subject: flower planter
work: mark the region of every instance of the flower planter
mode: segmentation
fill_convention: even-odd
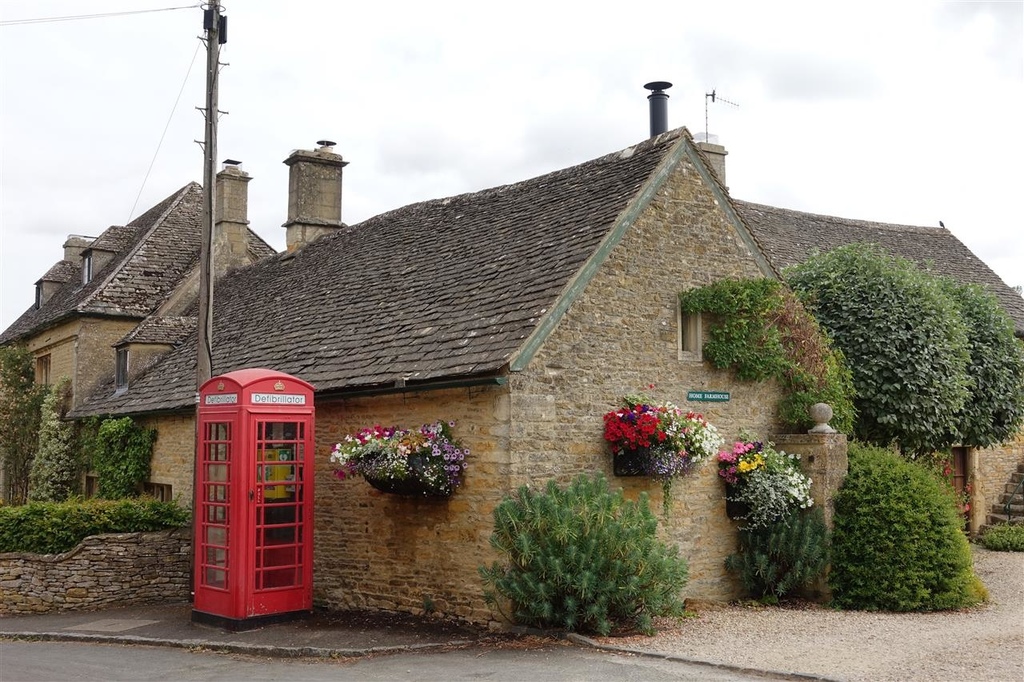
[[[424,456],[415,453],[408,456],[409,475],[405,478],[380,477],[364,474],[365,480],[373,487],[383,492],[406,496],[447,498],[451,496],[453,489],[449,486],[440,486],[430,483],[426,474],[431,465]]]
[[[364,477],[367,483],[376,489],[382,492],[404,496],[446,498],[451,496],[451,491],[439,491],[432,489],[424,482],[414,477],[403,479]]]
[[[641,448],[633,450],[622,450],[613,454],[613,472],[615,476],[625,477],[628,476],[641,476],[646,475],[648,467],[648,461],[650,457],[650,448]]]
[[[749,506],[747,503],[730,499],[735,497],[738,492],[736,485],[726,484],[726,513],[729,518],[733,520],[739,520],[744,518],[749,512]]]

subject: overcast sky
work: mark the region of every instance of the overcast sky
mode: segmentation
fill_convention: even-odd
[[[737,1],[592,3],[572,2],[376,2],[228,0],[229,29],[221,78],[219,159],[238,158],[250,176],[250,226],[276,249],[283,250],[287,199],[287,154],[329,138],[350,164],[344,171],[343,220],[352,224],[394,207],[530,178],[630,146],[648,136],[647,81],[670,80],[669,126],[706,130],[728,148],[727,183],[736,198],[811,212],[910,225],[937,226],[940,221],[1012,286],[1024,284],[1024,46],[1024,2],[743,2]],[[35,282],[60,258],[68,234],[96,236],[110,225],[125,223],[190,181],[201,181],[203,136],[204,60],[199,7],[87,20],[21,24],[16,20],[181,6],[183,0],[0,0],[0,330],[32,305]]]

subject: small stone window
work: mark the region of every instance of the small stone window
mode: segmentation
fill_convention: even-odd
[[[51,370],[51,356],[48,354],[36,358],[35,363],[35,383],[42,385],[50,386]]]
[[[35,287],[35,309],[39,309],[43,302],[43,286],[42,282],[38,282]]]
[[[700,313],[687,313],[678,308],[678,348],[680,360],[702,361],[702,321]]]
[[[143,493],[148,496],[152,497],[161,502],[169,502],[173,501],[172,488],[172,484],[167,484],[148,482],[143,483]]]
[[[115,390],[120,391],[126,390],[128,386],[129,352],[128,348],[118,348],[116,355],[115,380]]]

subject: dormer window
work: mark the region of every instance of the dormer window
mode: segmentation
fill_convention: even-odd
[[[127,390],[128,385],[129,352],[128,348],[118,348],[116,354],[115,381],[115,390],[120,391]]]
[[[43,300],[43,285],[41,281],[36,283],[35,292],[35,309],[39,309],[41,307]]]
[[[93,275],[93,263],[91,251],[85,251],[82,256],[82,285],[88,284],[91,280]]]

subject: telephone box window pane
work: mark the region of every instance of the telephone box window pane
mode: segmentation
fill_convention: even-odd
[[[276,569],[263,572],[263,585],[264,589],[284,587],[290,587],[299,583],[295,580],[296,572],[295,568],[288,568],[284,569]]]
[[[229,423],[208,423],[206,441],[225,441],[229,439]]]
[[[227,529],[222,527],[208,526],[206,529],[206,543],[212,545],[227,546]]]
[[[207,491],[206,500],[210,502],[226,502],[228,497],[227,493],[228,485],[218,484],[211,485],[207,485]]]
[[[225,464],[218,464],[214,465],[207,465],[207,480],[211,482],[227,482],[228,478],[228,466]]]
[[[300,460],[304,460],[304,444],[300,443],[297,447],[297,459]]]
[[[210,587],[226,589],[227,585],[226,576],[226,570],[215,568],[207,568],[204,572],[204,584]]]
[[[210,505],[205,509],[207,510],[206,517],[207,522],[224,524],[227,522],[228,516],[227,507],[219,505]]]
[[[210,566],[226,567],[227,563],[227,550],[220,548],[206,548],[206,559],[205,563]]]

